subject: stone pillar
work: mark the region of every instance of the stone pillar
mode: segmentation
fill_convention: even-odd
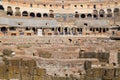
[[[75,35],[76,33],[76,28],[74,27],[72,31]]]
[[[64,28],[60,27],[60,33],[63,32],[63,29]]]
[[[70,28],[68,28],[68,32],[70,36]]]
[[[60,35],[59,33],[60,33],[58,30],[58,26],[56,29],[57,34]]]
[[[70,28],[70,35],[74,35],[72,33],[72,28]]]
[[[63,27],[63,35],[65,35],[65,27]]]

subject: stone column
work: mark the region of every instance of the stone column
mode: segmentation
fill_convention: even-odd
[[[72,28],[70,28],[70,35],[74,35],[72,33]]]
[[[68,36],[70,32],[70,29],[68,27],[67,30]]]
[[[56,29],[57,34],[59,35],[58,26]]]
[[[62,30],[63,35],[65,35],[65,29],[64,31],[65,27],[63,27]]]

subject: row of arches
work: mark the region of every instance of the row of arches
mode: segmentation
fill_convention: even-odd
[[[33,12],[30,13],[30,15],[27,11],[23,11],[22,14],[22,16],[26,16],[35,17],[43,17],[41,16],[45,17],[49,17],[54,18],[54,14],[53,13],[47,14],[48,13],[43,13],[43,15],[40,13],[36,13],[36,14]]]
[[[80,35],[78,34],[83,35],[81,34],[85,35],[94,34],[105,33],[109,31],[109,28],[103,28],[105,27],[101,28],[97,28],[99,27],[94,28],[94,27],[87,28],[83,29],[85,28],[75,27],[56,27],[54,28],[48,28],[51,29],[53,31],[53,35]],[[21,30],[21,27],[19,33],[23,32],[22,33],[25,31],[30,31],[30,35],[32,33],[34,35],[38,34],[38,29],[41,29],[42,30],[42,34],[45,35],[44,32],[45,34],[44,30],[47,28],[42,27],[44,28],[40,27],[26,27],[22,28]],[[1,27],[0,30],[0,32],[4,34],[8,34],[10,30],[11,31],[15,31],[14,32],[16,31],[16,33],[18,29],[19,30],[19,28],[17,29],[16,27]],[[51,31],[46,32],[49,33],[51,33]],[[85,31],[84,33],[82,32]]]
[[[73,13],[69,14],[63,14],[55,13],[57,14],[49,13],[51,14],[46,13],[40,14],[42,13],[37,13],[35,14],[34,12],[28,13],[27,11],[23,11],[22,14],[22,16],[26,16],[35,17],[46,17],[55,18],[53,17],[60,18],[58,17],[67,18],[67,17],[71,18],[75,17],[76,18],[90,18],[95,17],[93,18],[102,17],[108,17],[119,16],[120,12],[120,10],[117,8],[115,9],[113,15],[110,9],[108,9],[108,11],[105,15],[105,11],[103,9],[99,10],[99,13],[97,10],[93,10],[93,13],[83,14],[85,13],[81,14],[78,13],[72,14]]]
[[[49,17],[53,18],[56,17],[60,17],[67,18],[67,17],[71,18],[75,17],[76,18],[81,18],[79,17],[84,18],[89,17],[87,18],[92,17],[96,18],[99,17],[106,17],[119,16],[120,14],[120,9],[118,8],[114,8],[113,12],[112,9],[108,9],[105,11],[104,9],[96,10],[97,9],[93,10],[93,13],[83,14],[85,13],[81,14],[77,13],[79,12],[75,12],[75,14],[70,13],[72,14],[61,14],[55,13],[57,14],[49,13],[51,14],[46,13],[40,14],[42,13],[36,13],[32,12],[28,13],[27,11],[23,11],[22,14],[22,16],[39,17]],[[13,16],[11,15],[13,15],[13,11],[10,5],[9,7],[8,5],[7,10],[7,15]],[[17,15],[15,16],[21,16],[21,12],[19,7],[14,8],[16,9],[15,15],[16,13]],[[4,8],[1,4],[0,6],[0,10],[4,10]]]

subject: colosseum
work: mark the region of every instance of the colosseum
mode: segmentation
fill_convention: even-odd
[[[120,80],[120,0],[0,0],[0,80]]]

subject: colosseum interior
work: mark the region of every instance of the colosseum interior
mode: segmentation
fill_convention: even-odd
[[[120,80],[120,0],[0,0],[0,80]]]

